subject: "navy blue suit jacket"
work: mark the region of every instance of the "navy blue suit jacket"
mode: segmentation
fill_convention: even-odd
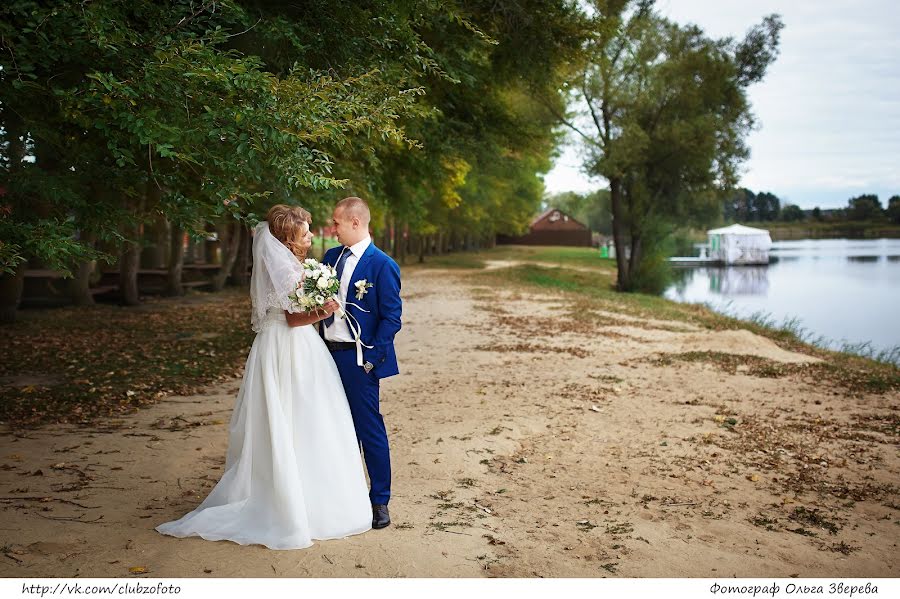
[[[373,349],[363,348],[364,361],[371,362],[374,366],[372,373],[379,378],[384,378],[399,374],[394,343],[394,337],[401,328],[402,303],[400,296],[400,270],[395,261],[372,243],[368,247],[358,261],[352,275],[348,289],[346,311],[360,323],[362,342]],[[321,262],[335,266],[343,246],[328,249]],[[372,285],[361,300],[356,299],[356,282],[364,279]],[[349,304],[356,304],[368,312],[364,312]],[[320,332],[324,336],[324,322],[320,327]]]

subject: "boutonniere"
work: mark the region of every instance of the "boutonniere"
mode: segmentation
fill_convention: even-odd
[[[373,287],[373,284],[368,282],[363,278],[355,283],[356,293],[355,291],[355,296],[357,300],[362,300],[368,291],[369,288]]]

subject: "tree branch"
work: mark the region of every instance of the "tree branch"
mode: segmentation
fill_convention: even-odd
[[[192,14],[184,17],[180,20],[175,25],[160,33],[151,41],[140,46],[140,47],[145,48],[155,45],[158,40],[173,32],[192,20],[216,4],[216,0],[211,0],[202,6]]]
[[[594,138],[582,131],[565,117],[565,116],[561,114],[543,98],[539,98],[541,102],[554,117],[563,124],[575,132],[592,145],[602,147]]]

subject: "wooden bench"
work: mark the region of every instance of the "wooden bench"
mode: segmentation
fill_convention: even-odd
[[[89,292],[94,296],[101,295],[113,292],[119,289],[118,285],[107,285],[94,287],[89,288]]]

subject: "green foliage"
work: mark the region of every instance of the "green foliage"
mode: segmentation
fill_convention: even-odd
[[[896,195],[889,198],[888,205],[885,211],[885,215],[895,224],[900,224],[900,195]]]
[[[162,217],[196,236],[212,224],[235,217],[253,223],[275,202],[301,204],[323,223],[338,196],[354,193],[371,201],[377,231],[393,222],[421,235],[441,232],[489,237],[498,231],[517,232],[527,225],[544,192],[538,173],[548,170],[557,133],[542,107],[547,102],[561,107],[560,72],[587,35],[587,19],[567,0],[509,0],[468,2],[460,6],[436,1],[309,0],[305,2],[230,0],[215,2],[124,0],[42,2],[13,0],[0,9],[3,158],[8,195],[1,201],[12,227],[41,218],[61,222],[70,218],[82,237],[115,245],[137,240],[142,225]],[[58,235],[49,242],[70,247],[40,254],[48,267],[68,268],[91,248],[68,235]],[[25,227],[21,236],[0,246],[0,267],[10,270],[44,241],[24,238],[36,230]]]
[[[797,222],[805,220],[805,215],[802,209],[793,204],[788,204],[783,207],[781,214],[781,220],[788,222]]]
[[[25,261],[24,255],[32,256],[46,264],[59,265],[66,275],[72,274],[66,266],[100,257],[99,253],[76,239],[76,232],[73,218],[62,221],[54,219],[38,219],[31,222],[13,223],[10,219],[0,219],[0,263],[0,271],[13,275],[17,266]]]
[[[633,287],[640,290],[644,293],[661,294],[669,285],[673,278],[672,268],[668,260],[670,256],[674,255],[675,241],[668,222],[661,218],[651,217],[642,223],[642,227],[644,243],[642,259],[636,264],[636,268],[631,274]]]
[[[865,194],[852,198],[848,201],[847,212],[847,219],[855,221],[863,221],[883,218],[884,214],[880,201],[877,195],[873,194]]]
[[[655,14],[651,0],[593,2],[595,33],[587,47],[587,60],[568,83],[579,110],[563,121],[582,136],[586,153],[586,171],[609,180],[619,268],[618,285],[621,290],[652,289],[662,277],[656,265],[665,242],[663,222],[700,226],[720,218],[722,193],[734,187],[739,164],[749,155],[745,139],[753,124],[746,92],[747,86],[760,80],[776,54],[781,21],[773,15],[751,29],[743,41],[709,38],[696,25],[680,26]],[[579,127],[580,122],[593,123],[589,134]]]
[[[415,114],[423,89],[416,81],[429,52],[404,20],[383,19],[374,6],[366,11],[349,2],[328,13],[335,32],[352,30],[360,36],[327,59],[328,50],[307,43],[317,37],[318,19],[329,10],[325,3],[316,3],[307,14],[288,4],[252,2],[218,2],[199,5],[186,0],[167,2],[108,0],[102,2],[6,3],[0,28],[4,49],[0,59],[8,193],[4,200],[11,223],[28,223],[37,213],[46,218],[74,219],[75,227],[102,239],[138,231],[137,226],[157,212],[190,229],[202,230],[205,223],[232,216],[251,220],[272,201],[282,201],[300,189],[326,190],[347,182],[333,172],[336,154],[353,144],[360,152],[391,145],[416,146],[399,125],[399,118]],[[42,254],[48,266],[67,268],[67,260],[81,257],[75,248]],[[240,51],[248,37],[264,52]],[[16,245],[26,252],[40,243],[37,239]],[[131,215],[133,222],[123,228],[120,212]],[[12,253],[3,251],[5,268],[12,267]],[[58,234],[52,243],[73,244]],[[389,8],[399,11],[406,3],[395,2]]]

